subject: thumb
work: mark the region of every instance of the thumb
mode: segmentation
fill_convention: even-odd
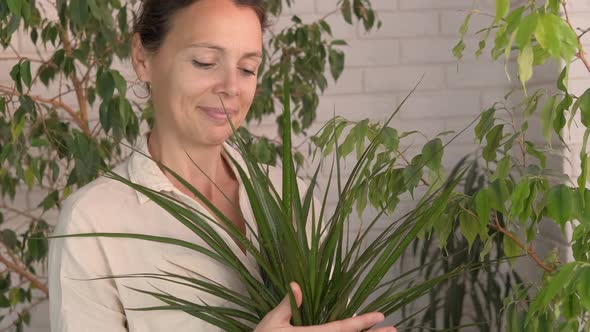
[[[290,297],[290,294],[287,294],[280,303],[274,310],[274,315],[278,322],[285,323],[289,323],[292,316]],[[295,302],[298,308],[302,305],[302,293],[299,285],[295,282],[291,282],[290,286],[294,296]]]

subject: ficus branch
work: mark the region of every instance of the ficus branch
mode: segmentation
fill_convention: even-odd
[[[586,56],[586,54],[582,45],[581,38],[587,31],[584,32],[577,36],[578,42],[580,48],[578,54],[577,52],[576,57],[580,59],[584,64],[588,72],[590,72],[590,62]],[[567,9],[566,3],[562,3],[563,8],[566,19],[567,24],[574,30],[575,30],[572,25],[569,16]]]
[[[539,266],[548,273],[552,273],[553,269],[546,265],[539,257],[531,243],[528,248],[513,234],[500,225],[498,216],[496,211],[494,211],[494,222],[489,224],[487,226],[499,232],[511,240],[520,248]],[[468,209],[460,205],[459,205],[462,210],[469,215],[477,220],[479,220],[478,216]]]
[[[527,253],[527,255],[533,259],[537,265],[538,265],[548,273],[552,273],[553,269],[549,267],[540,259],[536,253],[532,244],[528,248],[513,234],[501,226],[497,213],[494,210],[494,222],[491,227],[501,233],[505,236],[509,238],[522,250]]]
[[[39,96],[28,95],[30,98],[36,102],[45,104],[50,105],[63,110],[68,113],[74,122],[83,130],[85,134],[91,136],[91,133],[87,125],[77,113],[76,111],[66,104],[61,101],[54,99],[49,99]],[[20,94],[12,89],[4,86],[0,86],[0,93],[4,93],[9,95],[20,96]]]
[[[49,296],[49,291],[47,285],[40,280],[34,275],[30,272],[24,267],[17,263],[9,260],[0,253],[0,264],[5,264],[6,268],[16,273],[28,281],[41,291],[47,296]]]
[[[78,78],[75,71],[71,71],[70,78],[73,84],[76,95],[80,109],[80,114],[78,123],[80,127],[86,134],[91,135],[88,125],[88,108],[86,96],[83,87],[82,82]],[[73,53],[73,49],[69,37],[67,30],[61,30],[61,36],[64,47],[65,52],[71,57]]]

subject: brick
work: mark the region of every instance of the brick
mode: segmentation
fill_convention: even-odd
[[[351,40],[348,47],[342,47],[346,54],[346,66],[359,67],[380,66],[398,64],[400,63],[400,50],[399,41],[386,39],[384,40]]]
[[[413,0],[399,0],[399,8],[402,9],[463,9],[467,10],[473,8],[474,2],[473,0]],[[480,3],[476,3],[476,8],[481,8]]]
[[[439,66],[396,66],[395,67],[371,68],[366,68],[365,87],[367,92],[404,91],[409,92],[419,81],[423,74],[424,78],[418,89],[435,89],[444,87],[444,72]]]
[[[459,30],[465,19],[468,14],[464,11],[454,10],[445,10],[441,12],[441,35],[448,36],[458,36]],[[493,23],[493,19],[490,17],[476,14],[471,17],[469,25],[468,32],[465,36],[473,36],[475,32],[481,29],[489,27]]]
[[[355,68],[346,68],[342,74],[339,78],[337,82],[334,81],[330,74],[328,74],[328,87],[325,92],[325,95],[347,94],[354,93],[360,93],[363,89],[363,70]]]
[[[398,6],[398,1],[400,0],[370,0],[373,9],[377,11],[388,10],[393,10],[397,8]]]
[[[400,41],[402,54],[401,59],[402,63],[413,64],[431,64],[454,63],[458,62],[453,54],[452,50],[460,39],[456,35],[455,37],[433,38],[424,38],[404,39]],[[479,65],[486,61],[491,62],[488,47],[477,60],[475,53],[478,47],[479,40],[472,38],[465,38],[466,48],[460,61],[462,62],[477,62]]]
[[[487,66],[483,66],[479,64],[462,64],[459,66],[453,65],[447,66],[447,83],[449,87],[494,87],[509,86],[507,78],[504,72],[504,68],[503,64],[491,64]],[[515,79],[514,73],[512,78]]]
[[[404,119],[422,119],[452,117],[458,117],[467,115],[471,116],[479,113],[480,109],[480,97],[478,91],[451,91],[448,90],[440,92],[417,92],[409,98],[400,113],[400,117]]]
[[[570,80],[570,84],[569,89],[570,93],[572,93],[576,95],[580,95],[590,87],[590,78],[586,77],[588,78],[582,79],[578,79]]]
[[[397,104],[397,98],[389,94],[377,94],[373,95],[363,94],[355,95],[325,96],[320,99],[317,115],[317,121],[324,122],[328,121],[332,118],[334,113],[338,116],[342,116],[350,120],[357,121],[367,118],[369,118],[375,121],[379,121],[387,117],[395,108]]]
[[[577,11],[575,12],[584,11],[590,11],[590,1],[586,0],[580,0],[576,1],[569,1],[567,4],[571,11]]]
[[[429,139],[432,138],[438,134],[447,130],[445,119],[429,119],[429,121],[425,121],[421,119],[410,119],[394,118],[390,125],[395,128],[401,133],[417,130],[426,135]],[[412,145],[416,146],[420,146],[426,142],[426,138],[419,134],[415,134],[404,138],[401,143],[403,147]],[[412,155],[410,152],[408,155]]]
[[[340,7],[338,7],[339,0],[316,0],[316,8],[318,12],[323,13],[328,13],[333,11]],[[397,0],[371,0],[370,2],[373,9],[378,11],[381,10],[392,10],[397,8]]]
[[[590,73],[581,60],[576,60],[570,64],[569,78],[572,79],[579,79],[590,78]]]
[[[340,14],[334,14],[326,18],[326,22],[331,25],[333,36],[336,39],[344,39],[348,40],[357,39],[358,35],[357,30],[358,24],[355,20],[352,24],[347,23]]]
[[[439,21],[438,14],[434,11],[422,11],[418,12],[385,12],[380,14],[379,16],[382,22],[382,26],[380,29],[368,34],[363,31],[360,34],[362,38],[373,39],[393,38],[402,37],[433,36],[438,34],[439,28]]]
[[[305,14],[316,13],[315,2],[314,0],[296,0],[298,1],[293,1],[290,7],[285,3],[283,3],[284,7],[283,8],[283,13],[286,14],[297,15],[301,14]]]

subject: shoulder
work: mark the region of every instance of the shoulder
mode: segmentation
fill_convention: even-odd
[[[76,232],[95,231],[96,221],[104,221],[108,218],[101,218],[109,213],[127,207],[132,204],[137,200],[134,190],[123,183],[105,176],[101,176],[80,188],[73,193],[63,202],[58,221],[56,231],[69,232],[78,231]],[[126,161],[111,170],[125,178],[129,178]]]

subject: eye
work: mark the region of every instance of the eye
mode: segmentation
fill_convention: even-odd
[[[241,69],[242,72],[246,75],[251,76],[255,76],[257,73],[254,71],[246,69]]]
[[[196,67],[206,69],[213,67],[216,64],[212,63],[206,63],[200,62],[196,60],[192,60],[192,64]]]

